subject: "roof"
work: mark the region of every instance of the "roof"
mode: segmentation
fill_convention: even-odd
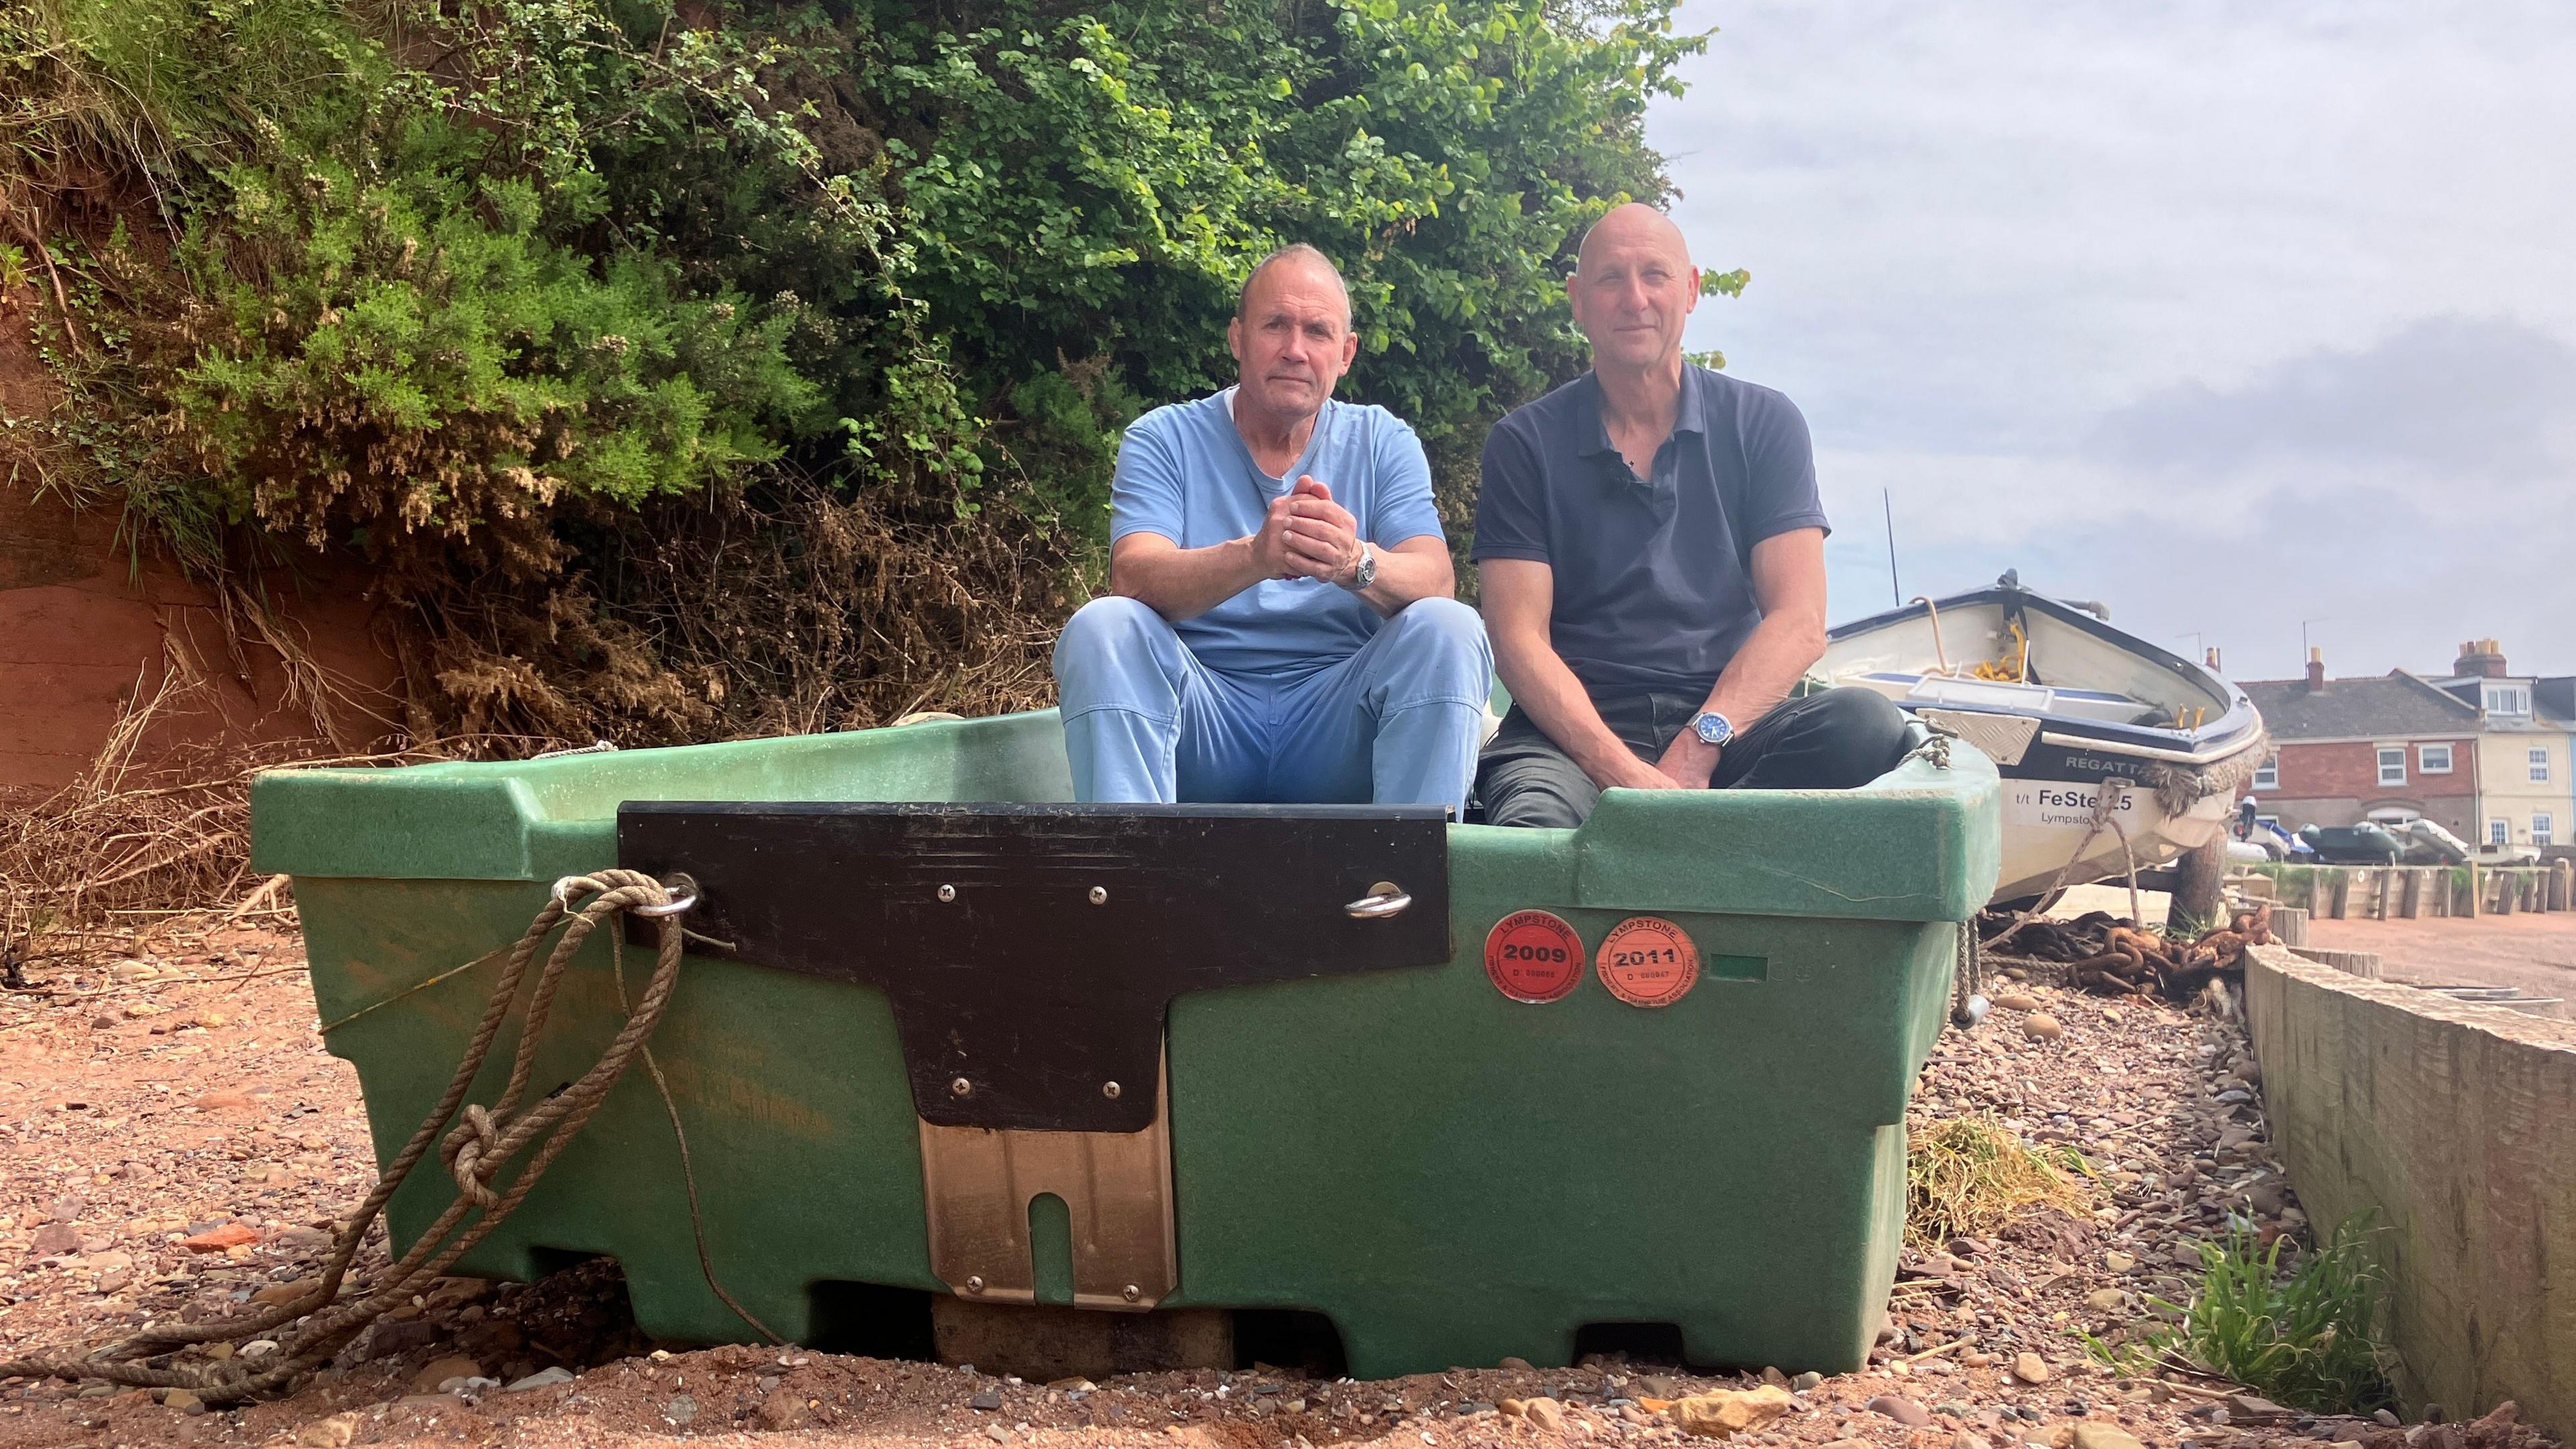
[[[2537,678],[2534,690],[2535,710],[2540,718],[2564,724],[2576,724],[2576,675]]]
[[[2531,691],[2532,712],[2522,715],[2487,713],[2483,727],[2495,733],[2562,733],[2576,717],[2576,694],[2571,694],[2571,687],[2576,687],[2576,677],[2503,676],[2499,678],[2469,674],[2426,681],[2468,704],[2483,704],[2485,687],[2490,684],[2519,685]]]
[[[2459,735],[2478,732],[2481,711],[2401,669],[2382,676],[2330,680],[2326,689],[2312,692],[2305,679],[2239,681],[2275,738],[2282,741],[2370,736],[2400,737],[2441,734]]]

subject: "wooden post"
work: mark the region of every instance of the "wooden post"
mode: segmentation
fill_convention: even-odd
[[[2351,887],[2350,870],[2343,868],[2332,868],[2323,883],[2328,896],[2321,914],[2329,919],[2346,919]]]
[[[2374,980],[2383,979],[2384,963],[2380,954],[2369,952],[2301,947],[2295,953],[2304,958],[2352,975]]]
[[[2176,861],[2177,876],[2169,907],[2169,925],[2187,936],[2194,936],[2223,923],[2223,890],[2227,868],[2225,835],[2207,845],[2184,852]]]
[[[2484,908],[2483,891],[2484,885],[2481,868],[2474,860],[2468,863],[2467,909],[2461,914],[2473,918],[2481,914]]]
[[[2276,940],[2282,945],[2295,948],[2306,945],[2308,940],[2307,924],[2310,917],[2309,910],[2297,907],[2274,905],[2271,918],[2271,929]]]
[[[2414,919],[2420,917],[2426,888],[2425,870],[2421,868],[2410,868],[2405,871],[2401,886],[2398,913],[2401,918]]]

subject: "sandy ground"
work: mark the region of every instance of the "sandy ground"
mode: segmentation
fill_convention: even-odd
[[[2131,896],[2124,883],[2115,882],[2068,888],[2057,904],[2045,914],[2051,919],[2070,920],[2092,911],[2103,911],[2124,919],[2132,918]],[[2166,920],[2171,901],[2170,894],[2142,890],[2136,898],[2138,909],[2133,918],[2146,925],[2161,926]]]
[[[2526,996],[2559,998],[2561,1003],[2544,1014],[2570,1020],[2570,1003],[2576,1003],[2576,911],[2454,918],[2311,920],[2309,944],[2323,948],[2380,953],[2386,979],[2412,985],[2480,985],[2516,987]]]
[[[451,1280],[288,1399],[225,1411],[156,1402],[152,1393],[19,1380],[0,1383],[0,1446],[184,1443],[626,1445],[708,1441],[855,1444],[1302,1446],[1681,1441],[1666,1401],[1761,1380],[1615,1359],[1563,1370],[1481,1365],[1386,1383],[1311,1378],[1260,1366],[1041,1386],[945,1366],[761,1349],[648,1345],[633,1328],[613,1265],[599,1262],[528,1287]],[[1783,1415],[1737,1436],[1745,1444],[1931,1449],[2125,1449],[2267,1443],[2293,1433],[2335,1443],[2370,1437],[2381,1425],[2290,1417],[2195,1378],[2114,1379],[2088,1364],[2079,1333],[2122,1339],[2152,1321],[2149,1296],[2186,1297],[2195,1244],[2234,1216],[2272,1232],[2302,1220],[2263,1134],[2258,1073],[2235,1023],[2005,980],[1994,1017],[1974,1033],[1945,1032],[1920,1084],[1915,1117],[1992,1112],[2036,1142],[2077,1146],[2100,1174],[2089,1212],[2032,1216],[1996,1234],[1909,1251],[1890,1305],[1890,1328],[1867,1371],[1798,1384]],[[293,936],[229,928],[139,941],[127,956],[0,995],[0,1353],[103,1340],[151,1318],[221,1319],[310,1274],[328,1242],[322,1227],[361,1194],[373,1174],[353,1072],[323,1051]],[[462,1378],[513,1380],[553,1368],[569,1381],[511,1393]]]

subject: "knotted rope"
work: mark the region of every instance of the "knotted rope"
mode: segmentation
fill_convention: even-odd
[[[2100,782],[2100,790],[2091,812],[2087,832],[2031,910],[2016,913],[2014,924],[1982,943],[1984,951],[1996,951],[2025,926],[2043,917],[2056,903],[2073,870],[2084,859],[2085,852],[2105,828],[2111,829],[2121,845],[2132,904],[2132,920],[2140,919],[2134,860],[2125,831],[2114,818],[2126,793],[2128,782],[2119,776],[2105,776]]]
[[[59,1350],[0,1361],[0,1377],[51,1377],[190,1391],[212,1406],[280,1392],[328,1361],[376,1319],[422,1292],[516,1209],[593,1114],[633,1060],[643,1056],[678,1133],[701,1264],[718,1295],[756,1329],[778,1339],[716,1283],[697,1216],[696,1191],[677,1111],[646,1045],[670,1002],[683,954],[682,913],[695,903],[694,883],[675,875],[676,891],[641,871],[605,870],[563,879],[506,959],[474,1035],[446,1091],[358,1208],[340,1222],[324,1273],[310,1291],[244,1318],[202,1325],[155,1325],[85,1354]],[[627,1020],[593,1066],[570,1084],[522,1108],[540,1040],[566,968],[593,932],[622,913],[655,921],[656,965],[639,998],[628,1008],[621,952],[610,951],[617,992]],[[459,1195],[401,1259],[343,1294],[351,1262],[386,1203],[435,1142]],[[464,1104],[541,944],[561,924],[564,932],[537,975],[505,1089],[492,1105]],[[256,1338],[303,1319],[273,1357],[229,1359],[201,1366],[155,1367],[142,1361],[191,1345]],[[526,1164],[504,1188],[494,1185],[504,1169],[526,1153]]]

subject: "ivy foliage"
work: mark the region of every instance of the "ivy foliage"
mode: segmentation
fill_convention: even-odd
[[[1279,243],[1305,240],[1335,258],[1350,280],[1362,347],[1350,388],[1415,423],[1438,460],[1454,518],[1472,483],[1467,467],[1492,420],[1583,366],[1561,289],[1580,230],[1616,200],[1666,194],[1659,159],[1642,145],[1643,106],[1654,93],[1678,93],[1673,68],[1703,41],[1671,34],[1669,4],[1631,0],[1584,10],[1542,1],[1294,0],[1267,8],[1126,4],[1067,13],[1044,5],[1002,5],[979,27],[892,24],[881,36],[890,63],[868,71],[919,249],[915,288],[941,320],[962,366],[988,390],[1031,387],[1060,403],[1017,418],[1054,463],[1048,481],[1065,513],[1096,529],[1105,516],[1107,476],[1098,440],[1148,402],[1194,395],[1233,380],[1220,324],[1249,265]],[[1095,403],[1088,419],[1060,405],[1068,393]]]
[[[1612,203],[1668,192],[1642,113],[1704,40],[1672,31],[1672,0],[1153,0],[671,4],[666,0],[34,0],[0,15],[0,199],[22,233],[1,272],[63,279],[42,340],[72,399],[51,419],[12,419],[13,435],[52,440],[36,472],[112,498],[200,566],[283,544],[362,550],[435,623],[477,579],[525,591],[591,578],[583,610],[613,621],[644,523],[665,533],[745,501],[824,498],[868,511],[866,530],[1003,569],[1076,577],[1103,540],[1117,435],[1143,409],[1231,382],[1223,325],[1249,267],[1289,240],[1322,247],[1349,275],[1363,351],[1345,395],[1387,404],[1423,432],[1451,519],[1463,523],[1475,452],[1492,420],[1583,366],[1561,288],[1580,229]],[[932,608],[866,587],[875,609]]]

